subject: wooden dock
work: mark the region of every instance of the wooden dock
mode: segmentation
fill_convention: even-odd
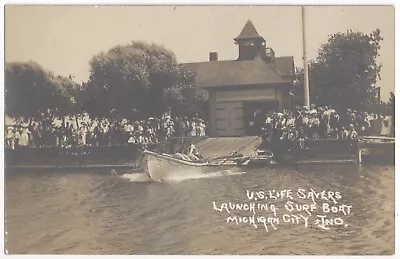
[[[254,155],[256,151],[262,142],[260,137],[254,136],[250,136],[246,137],[228,137],[208,138],[201,141],[196,144],[197,147],[200,153],[208,157],[215,157],[228,156],[234,152],[240,153],[246,156]]]
[[[92,154],[93,158],[85,158],[86,165],[78,163],[77,158],[64,157],[56,152],[58,150],[48,149],[15,150],[6,157],[6,162],[5,169],[32,170],[94,170],[101,169],[136,170],[135,163],[136,165],[135,154],[137,153],[133,147],[122,147],[93,148]],[[328,140],[309,141],[308,145],[312,154],[304,156],[300,159],[296,159],[295,164],[337,164],[378,162],[380,163],[387,160],[394,164],[395,138],[367,136],[363,138],[358,144],[350,145],[340,141]],[[261,138],[256,136],[248,136],[244,137],[224,137],[200,139],[197,141],[191,140],[188,142],[195,142],[198,149],[201,154],[207,157],[228,157],[235,152],[239,153],[246,157],[255,155],[262,142]],[[230,162],[234,165],[234,161],[224,160],[224,164]],[[11,158],[18,158],[19,161],[13,162]]]
[[[365,163],[382,164],[380,163],[389,164],[395,164],[395,138],[391,137],[375,136],[368,136],[362,138],[358,145],[358,149],[359,155],[358,153],[360,163]]]
[[[357,154],[357,147],[348,149],[349,144],[345,141],[321,140],[311,141],[309,144],[314,151],[312,155],[294,162],[294,164],[313,164],[317,165],[330,164],[341,164],[358,163]],[[262,141],[260,137],[252,136],[246,137],[227,137],[209,138],[201,141],[196,144],[201,154],[208,157],[213,157],[228,156],[234,152],[240,153],[244,156],[251,156],[256,154],[257,150],[260,146]]]

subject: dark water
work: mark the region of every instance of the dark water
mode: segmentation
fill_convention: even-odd
[[[232,175],[213,175],[209,178],[185,180],[168,183],[143,182],[139,176],[122,177],[105,173],[37,172],[23,173],[7,173],[5,183],[5,213],[7,237],[5,246],[9,253],[27,254],[255,254],[306,255],[374,254],[394,254],[394,166],[380,166],[336,165],[332,166],[308,166],[250,170],[244,174]],[[213,200],[219,206],[224,202],[247,202],[246,190],[254,191],[290,189],[294,191],[294,201],[305,204],[310,202],[295,197],[298,188],[341,192],[342,199],[337,202],[352,206],[350,215],[341,217],[348,226],[333,226],[327,231],[313,224],[317,216],[310,217],[307,229],[303,222],[296,224],[280,223],[275,231],[269,224],[269,233],[262,224],[256,228],[248,224],[226,223],[227,213],[213,210]],[[274,201],[279,210],[278,216],[282,216],[287,199]],[[272,215],[271,212],[260,213],[256,215]],[[239,215],[249,215],[244,211],[238,211]],[[317,204],[323,204],[318,199]]]

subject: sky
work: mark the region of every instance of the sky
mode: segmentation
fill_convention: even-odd
[[[208,61],[209,52],[217,52],[220,60],[235,60],[238,55],[238,49],[233,40],[241,31],[247,20],[251,20],[260,35],[266,39],[268,46],[273,48],[277,56],[293,56],[297,67],[302,67],[302,30],[301,7],[296,6],[100,6],[7,6],[5,10],[5,62],[34,60],[45,68],[59,75],[73,75],[78,82],[85,81],[89,78],[89,62],[94,55],[106,51],[119,44],[128,44],[132,41],[141,41],[160,44],[173,51],[180,63]],[[395,46],[395,15],[393,6],[306,6],[305,13],[306,48],[308,60],[316,59],[320,45],[328,41],[329,35],[350,29],[368,34],[379,27],[384,39],[381,45],[379,62],[383,65],[381,75],[382,79],[378,84],[381,88],[381,97],[385,102],[389,97],[389,93],[395,89],[395,60],[394,56]]]

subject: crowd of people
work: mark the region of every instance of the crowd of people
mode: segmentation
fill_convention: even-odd
[[[34,122],[28,126],[9,126],[6,130],[5,143],[7,148],[13,149],[17,148],[40,147],[62,147],[85,146],[100,146],[136,144],[138,143],[147,144],[157,143],[172,137],[197,136],[206,136],[206,124],[204,120],[197,117],[193,118],[173,118],[168,112],[160,118],[155,118],[151,117],[146,120],[130,121],[126,119],[111,122],[106,119],[86,119],[80,122],[74,122],[57,123],[48,121],[38,122]]]
[[[365,112],[360,112],[349,109],[345,112],[340,114],[335,110],[330,107],[316,107],[312,105],[309,110],[306,106],[302,107],[298,107],[294,113],[270,113],[266,116],[265,125],[262,131],[263,142],[267,145],[278,142],[284,142],[299,141],[301,148],[304,148],[304,141],[308,139],[316,140],[317,139],[357,139],[361,136],[370,134],[372,120],[377,119],[378,115]]]
[[[5,140],[6,149],[37,147],[65,147],[88,146],[103,146],[137,144],[149,144],[158,143],[173,137],[184,137],[207,136],[207,130],[206,122],[198,117],[192,118],[182,117],[184,118],[173,117],[168,112],[159,118],[150,117],[146,120],[131,121],[124,119],[117,121],[110,121],[106,119],[92,119],[88,117],[82,121],[57,123],[53,121],[34,122],[27,126],[7,126]],[[316,107],[312,105],[309,109],[305,107],[299,107],[293,112],[287,113],[271,112],[266,115],[265,124],[261,132],[264,143],[299,141],[300,145],[304,148],[304,141],[308,139],[356,139],[361,135],[370,135],[371,121],[377,119],[378,115],[355,111],[349,109],[341,114],[330,107]],[[387,118],[383,118],[382,123],[386,122]]]

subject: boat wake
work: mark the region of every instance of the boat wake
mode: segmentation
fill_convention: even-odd
[[[148,174],[144,173],[127,173],[120,176],[123,177],[121,178],[127,179],[132,182],[151,182],[153,181]]]

